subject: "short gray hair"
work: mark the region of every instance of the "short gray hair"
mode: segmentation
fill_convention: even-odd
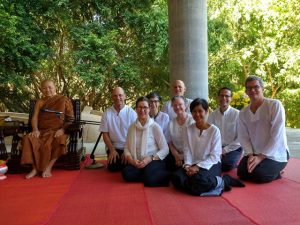
[[[245,81],[245,86],[246,88],[246,84],[249,82],[254,81],[258,81],[260,86],[263,87],[264,87],[264,83],[262,79],[259,77],[252,75],[251,75],[247,77]]]

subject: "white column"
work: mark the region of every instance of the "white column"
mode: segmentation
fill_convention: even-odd
[[[169,44],[170,52],[169,50],[170,68],[170,81],[178,79],[183,80],[187,87],[186,96],[192,99],[198,97],[208,99],[208,56],[207,33],[207,15],[206,0],[168,0],[169,24]]]

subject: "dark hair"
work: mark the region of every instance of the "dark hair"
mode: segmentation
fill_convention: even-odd
[[[247,83],[253,81],[258,81],[260,86],[263,87],[264,87],[264,83],[262,79],[259,77],[252,75],[251,75],[247,77],[245,81],[245,88],[247,84]]]
[[[151,92],[145,97],[149,99],[154,98],[158,98],[161,103],[162,99],[160,95],[158,94],[160,93],[155,92]]]
[[[147,105],[150,106],[150,102],[148,98],[143,96],[141,97],[139,97],[136,101],[136,109],[138,104],[138,103],[144,101],[145,101],[149,104]]]
[[[222,87],[220,90],[219,88],[218,95],[219,96],[222,90],[226,90],[230,91],[231,95],[231,98],[233,96],[233,92],[231,88],[226,87]]]
[[[207,112],[209,108],[209,104],[208,103],[205,99],[197,98],[193,100],[190,105],[190,111],[192,112],[194,109],[196,107],[200,105],[201,105],[203,109]]]

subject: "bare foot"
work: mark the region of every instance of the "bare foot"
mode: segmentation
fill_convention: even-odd
[[[38,170],[34,169],[24,177],[27,179],[30,179],[37,175],[37,171]]]
[[[50,170],[46,169],[42,174],[43,179],[44,178],[47,178],[52,176],[52,174]]]

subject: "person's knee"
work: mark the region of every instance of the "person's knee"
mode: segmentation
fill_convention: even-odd
[[[227,172],[235,168],[236,168],[236,166],[228,164],[222,164],[222,170],[223,172]]]
[[[183,176],[185,176],[185,174],[183,174],[182,169],[178,169],[178,170],[174,172],[171,176],[171,182],[174,186],[178,188],[182,188],[183,186],[184,181]]]
[[[268,183],[276,179],[277,179],[277,177],[281,175],[277,174],[273,174],[269,173],[269,174],[265,172],[260,170],[255,170],[257,171],[253,171],[253,173],[252,178],[253,176],[253,181],[257,183]]]
[[[130,182],[135,181],[135,177],[131,171],[129,167],[125,167],[122,171],[121,173],[124,180]]]
[[[125,166],[125,165],[120,162],[122,161],[118,161],[114,163],[110,163],[107,165],[107,169],[111,172],[117,172],[122,170]]]
[[[245,164],[241,164],[241,162],[238,166],[237,170],[237,174],[240,179],[244,180],[249,179],[249,174],[247,170],[247,166]]]

